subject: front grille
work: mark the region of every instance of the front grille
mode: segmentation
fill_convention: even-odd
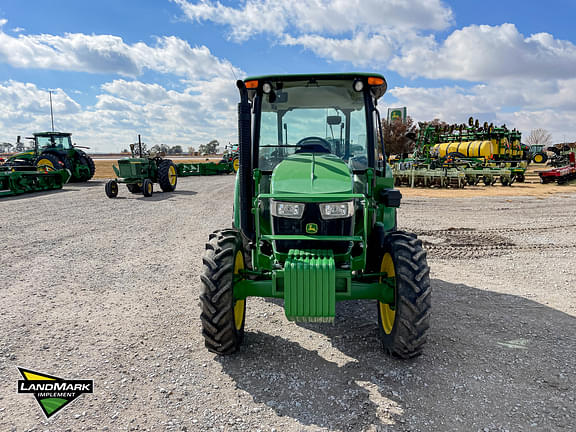
[[[325,220],[321,218],[320,210],[318,204],[314,203],[307,203],[303,215],[301,219],[294,219],[278,217],[272,217],[273,234],[282,235],[306,235],[306,225],[309,223],[314,223],[318,225],[318,231],[315,235],[349,236],[353,235],[353,216],[348,218]],[[284,240],[280,241],[276,241],[276,250],[281,253],[288,253],[290,249],[308,250],[315,249],[325,249],[329,248],[333,250],[334,254],[342,254],[347,253],[351,245],[351,241],[332,241],[321,244],[317,241],[309,240]]]

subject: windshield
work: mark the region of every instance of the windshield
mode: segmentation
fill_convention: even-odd
[[[40,149],[49,147],[52,148],[68,149],[72,148],[71,141],[71,136],[35,136],[38,144],[38,148]]]
[[[364,93],[353,91],[353,81],[328,81],[328,80],[275,83],[273,93],[263,95],[262,101],[259,149],[259,167],[264,170],[271,170],[280,162],[291,154],[308,152],[329,153],[338,156],[354,169],[367,169],[366,116]]]

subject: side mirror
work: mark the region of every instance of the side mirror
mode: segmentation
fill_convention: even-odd
[[[335,116],[327,116],[327,124],[332,125],[338,125],[342,123],[342,119],[341,116],[337,116],[337,115]]]

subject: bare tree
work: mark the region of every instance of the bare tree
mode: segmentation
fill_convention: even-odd
[[[405,123],[400,120],[394,120],[390,122],[384,120],[382,123],[382,132],[385,150],[387,155],[396,154],[406,154],[412,151],[415,143],[413,139],[407,138],[407,133],[415,134],[417,130],[412,118],[408,116]],[[380,152],[382,149],[381,144],[380,142],[379,148]]]
[[[13,146],[14,147],[11,143],[3,142],[4,143],[0,143],[0,152],[4,153],[5,152],[10,152],[10,150]]]
[[[219,144],[218,140],[213,140],[206,144],[200,145],[199,150],[199,151],[202,155],[215,154],[219,146]]]
[[[527,144],[531,146],[534,145],[541,145],[548,146],[552,145],[552,136],[547,130],[540,128],[537,129],[533,129],[527,139]]]

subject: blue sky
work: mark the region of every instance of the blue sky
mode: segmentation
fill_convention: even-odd
[[[390,87],[380,106],[383,113],[388,106],[407,106],[409,115],[419,122],[439,118],[448,122],[465,122],[470,115],[489,121],[519,128],[526,138],[531,129],[544,128],[551,132],[555,141],[576,141],[576,5],[574,1],[556,0],[545,2],[508,1],[374,0],[268,0],[230,1],[166,0],[77,2],[65,0],[45,1],[1,0],[0,5],[0,142],[14,142],[16,136],[50,128],[47,90],[54,90],[56,128],[72,132],[79,145],[87,145],[100,152],[120,150],[141,134],[146,142],[195,147],[216,138],[223,144],[235,141],[235,77],[271,73],[333,72],[354,70],[380,72],[386,76]]]

